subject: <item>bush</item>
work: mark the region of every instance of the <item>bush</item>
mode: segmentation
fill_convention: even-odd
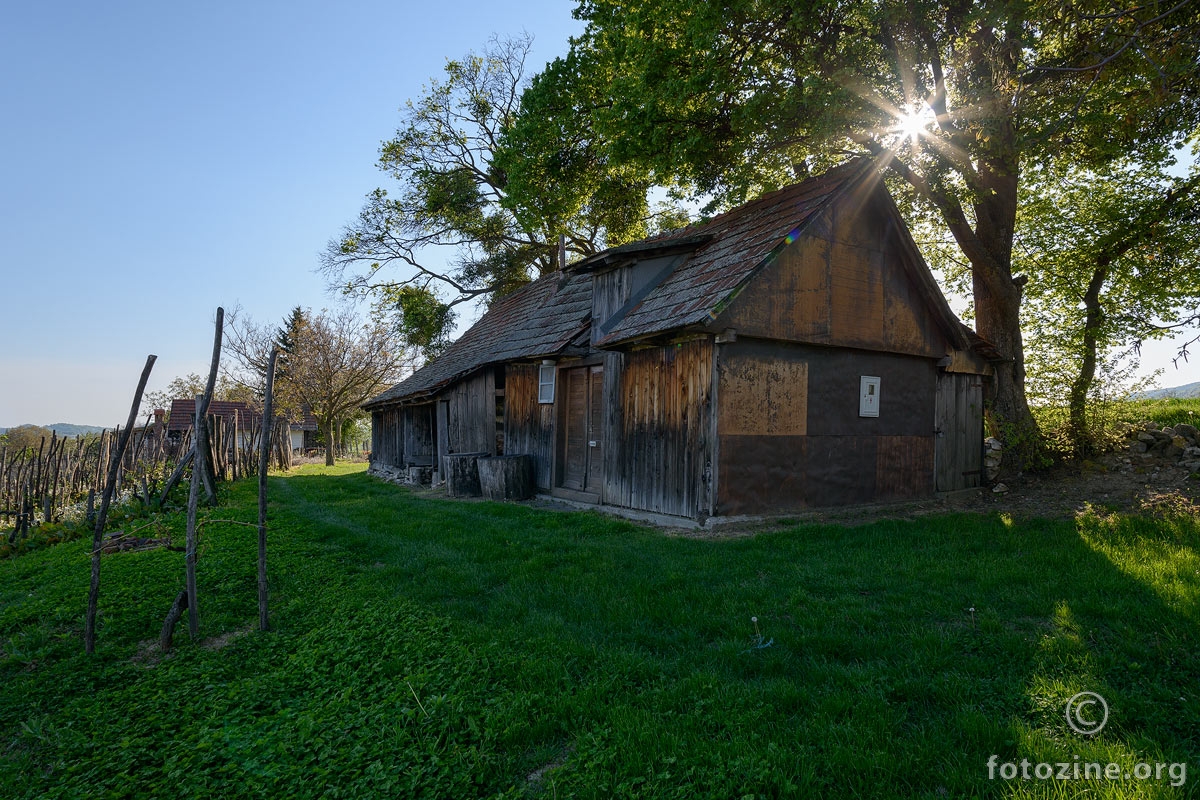
[[[1125,447],[1127,434],[1131,428],[1149,420],[1163,427],[1184,423],[1200,426],[1200,398],[1169,398],[1161,399],[1107,401],[1093,401],[1088,408],[1089,431],[1093,453],[1117,452]],[[1069,460],[1076,456],[1069,426],[1068,409],[1061,406],[1049,407],[1033,407],[1033,413],[1046,439],[1048,448],[1057,460]]]

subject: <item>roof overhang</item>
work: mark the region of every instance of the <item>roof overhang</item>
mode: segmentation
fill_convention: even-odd
[[[660,239],[638,241],[605,250],[571,266],[571,271],[586,272],[618,267],[653,257],[659,257],[692,252],[713,239],[712,234],[699,234],[689,236],[664,240]]]

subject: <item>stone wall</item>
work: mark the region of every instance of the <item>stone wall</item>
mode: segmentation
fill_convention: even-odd
[[[1172,427],[1160,428],[1158,424],[1153,422],[1143,422],[1133,428],[1128,434],[1129,443],[1128,448],[1131,459],[1145,463],[1160,459],[1171,462],[1191,471],[1200,471],[1200,430],[1189,424],[1178,424]]]
[[[373,462],[367,473],[396,484],[419,486],[428,486],[432,483],[433,473],[432,467],[399,467]]]

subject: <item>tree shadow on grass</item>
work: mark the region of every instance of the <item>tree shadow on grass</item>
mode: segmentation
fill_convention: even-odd
[[[1046,591],[1057,596],[1047,614],[1048,627],[1034,650],[1027,690],[1028,706],[1011,719],[1008,737],[996,753],[999,762],[1011,764],[1004,778],[1020,768],[1020,776],[1004,782],[1006,795],[1029,797],[1088,794],[1105,798],[1187,796],[1187,768],[1200,769],[1200,705],[1197,684],[1200,674],[1198,600],[1200,596],[1200,529],[1194,516],[1172,513],[1135,516],[1089,512],[1076,518],[1074,539],[1064,543],[1073,563]],[[1034,769],[1032,780],[1023,777]]]
[[[500,685],[538,685],[531,708],[542,721],[513,731],[514,743],[534,748],[569,740],[573,754],[546,783],[551,789],[597,796],[635,786],[648,793],[689,786],[700,796],[812,792],[867,796],[1062,795],[1157,796],[1177,792],[1168,781],[1077,782],[991,779],[987,760],[995,754],[999,763],[1094,761],[1188,763],[1200,770],[1195,688],[1200,680],[1196,599],[1200,590],[1196,519],[1085,516],[1073,522],[962,515],[846,528],[802,527],[735,541],[701,541],[668,537],[593,514],[538,511],[521,506],[420,498],[361,476],[288,478],[297,512],[332,544],[385,567],[371,573],[381,588],[459,621],[476,639],[522,655],[527,666],[515,674],[494,676]],[[1097,692],[1109,703],[1109,725],[1092,739],[1067,728],[1065,702],[1079,691]]]

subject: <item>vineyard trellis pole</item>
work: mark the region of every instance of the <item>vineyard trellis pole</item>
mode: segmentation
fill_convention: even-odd
[[[273,348],[270,355],[266,372],[262,433],[260,447],[258,485],[258,587],[259,629],[266,632],[269,628],[268,607],[268,588],[266,564],[266,554],[267,542],[266,533],[267,477],[271,446],[271,437],[267,435],[269,421],[273,421],[273,386],[278,350]]]
[[[108,510],[116,485],[122,452],[128,442],[132,428],[136,422],[137,414],[148,379],[156,359],[154,354],[148,356],[136,390],[126,427],[119,435],[117,445],[110,462],[99,511],[94,525],[91,570],[91,580],[85,624],[85,652],[90,655],[95,651],[95,628],[100,582],[100,561],[104,527]]]

